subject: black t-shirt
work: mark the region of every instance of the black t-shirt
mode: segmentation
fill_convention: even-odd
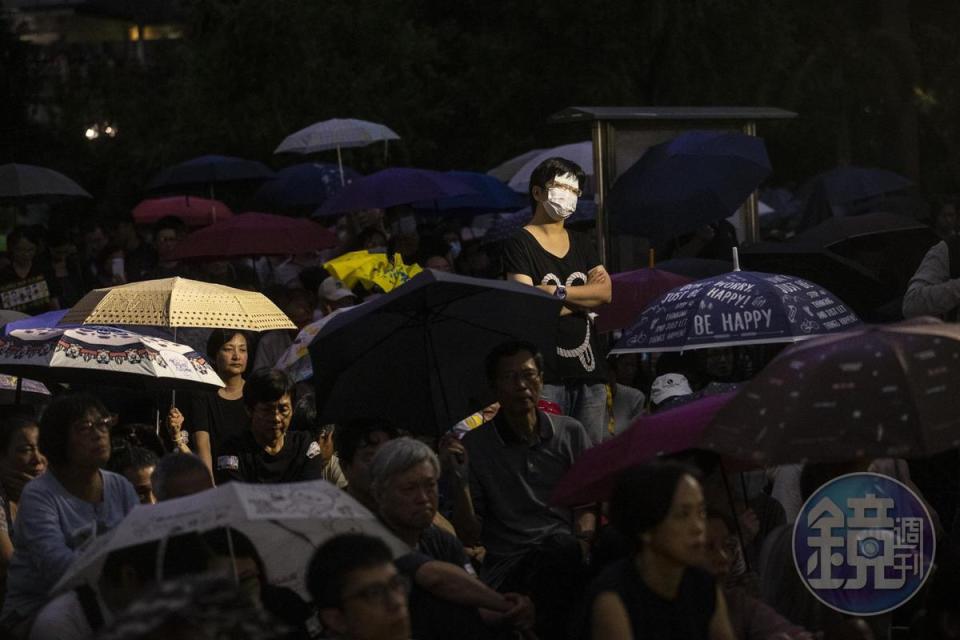
[[[570,245],[566,256],[558,257],[546,251],[528,230],[522,229],[504,243],[504,271],[508,274],[520,274],[529,276],[535,285],[548,284],[570,286],[586,285],[588,272],[601,264],[594,245],[586,235],[568,230]],[[570,381],[597,382],[606,380],[605,359],[601,349],[596,330],[585,311],[577,311],[559,318],[556,339],[557,351],[555,359],[547,358],[545,376],[545,382],[552,384]]]
[[[218,484],[230,481],[237,481],[249,483],[285,483],[321,479],[324,466],[324,460],[320,449],[308,431],[288,431],[284,437],[284,445],[280,452],[275,455],[269,455],[256,441],[250,431],[246,430],[242,434],[227,441],[213,460]]]
[[[224,399],[216,392],[199,392],[188,395],[184,428],[190,432],[203,431],[209,433],[212,459],[216,460],[222,447],[227,441],[244,433],[249,422],[249,417],[246,406],[242,398],[232,400]]]
[[[594,600],[602,593],[613,592],[619,596],[627,612],[632,628],[632,637],[636,640],[647,638],[658,640],[706,640],[709,636],[709,626],[716,607],[716,588],[714,578],[701,569],[689,568],[685,570],[675,599],[667,600],[650,590],[639,576],[632,557],[620,560],[611,565],[598,576],[590,586],[587,602],[591,612]],[[584,630],[589,635],[589,622]]]
[[[395,564],[399,572],[407,576],[413,586],[410,594],[409,605],[411,621],[411,637],[421,640],[476,640],[493,636],[484,625],[477,609],[444,600],[419,587],[415,580],[416,571],[431,559],[454,564],[475,575],[462,544],[457,538],[435,526],[431,526],[422,534],[416,550],[396,560]]]

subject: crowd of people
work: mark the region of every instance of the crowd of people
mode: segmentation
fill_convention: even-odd
[[[188,394],[167,408],[161,428],[149,423],[151,401],[133,392],[82,387],[60,391],[44,406],[5,406],[0,413],[0,636],[15,638],[333,638],[375,640],[712,638],[728,640],[888,638],[909,628],[913,638],[956,638],[958,568],[952,562],[956,490],[927,497],[943,543],[938,572],[921,598],[899,611],[865,619],[847,617],[821,604],[803,585],[793,567],[789,531],[800,505],[822,482],[853,470],[872,468],[913,485],[906,462],[889,460],[779,467],[731,474],[708,452],[683,452],[621,473],[609,501],[564,507],[551,502],[552,491],[586,450],[626,430],[639,417],[735,387],[761,369],[778,347],[727,347],[651,357],[607,357],[591,316],[612,297],[611,279],[587,235],[566,226],[586,182],[582,169],[557,157],[540,165],[530,177],[531,220],[498,248],[482,242],[471,228],[419,222],[409,208],[352,214],[338,221],[341,246],[327,254],[179,264],[171,252],[187,229],[178,219],[161,219],[146,239],[128,215],[88,223],[74,235],[21,227],[7,235],[7,263],[0,268],[0,294],[17,292],[15,309],[34,314],[72,305],[89,288],[177,275],[265,291],[299,328],[382,293],[360,286],[349,288],[321,265],[338,252],[361,249],[399,254],[405,263],[481,277],[502,277],[540,289],[563,303],[553,353],[526,342],[506,339],[485,358],[486,379],[497,402],[440,434],[405,433],[387,415],[323,424],[309,382],[278,365],[297,332],[187,331],[182,338],[206,354],[225,386],[215,391]],[[245,534],[232,528],[183,533],[109,553],[95,584],[51,592],[88,541],[107,533],[135,508],[197,494],[224,483],[287,483],[323,479],[344,490],[410,549],[398,558],[381,538],[359,533],[333,536],[301,562],[310,599],[271,583],[273,569]]]

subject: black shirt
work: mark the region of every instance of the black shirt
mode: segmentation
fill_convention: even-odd
[[[216,460],[224,443],[231,439],[244,433],[249,422],[249,416],[242,398],[234,400],[223,399],[217,392],[200,392],[188,395],[184,428],[190,432],[204,431],[209,434],[212,459]]]
[[[632,556],[612,564],[597,577],[591,585],[587,601],[591,612],[594,600],[601,594],[612,592],[619,596],[627,612],[632,628],[632,637],[636,640],[647,638],[659,640],[706,640],[709,636],[709,627],[716,605],[716,588],[714,578],[703,570],[687,567],[682,577],[676,598],[668,600],[650,590],[638,574]],[[584,631],[589,638],[589,623]]]
[[[415,580],[416,572],[429,560],[444,561],[458,566],[474,575],[473,570],[462,544],[456,537],[432,525],[422,534],[416,550],[394,561],[399,572],[410,578],[412,586],[409,602],[411,622],[411,637],[421,640],[467,640],[485,638],[491,635],[484,625],[477,609],[444,600],[419,587]]]
[[[546,251],[528,230],[522,229],[504,243],[504,269],[507,274],[520,274],[530,276],[534,285],[549,284],[569,287],[585,285],[590,270],[602,264],[590,239],[584,234],[567,230],[570,246],[566,256],[558,257]],[[545,365],[545,383],[580,382],[606,382],[605,360],[597,334],[586,312],[581,310],[559,318],[556,337],[557,353],[556,358],[547,358]]]
[[[321,479],[324,466],[324,460],[319,446],[308,431],[288,431],[284,437],[284,447],[275,455],[270,455],[258,444],[249,430],[245,430],[242,434],[227,441],[213,460],[218,484],[230,481],[237,481],[249,483],[286,483]]]

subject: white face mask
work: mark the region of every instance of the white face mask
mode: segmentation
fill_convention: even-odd
[[[564,185],[562,186],[552,186],[547,189],[547,198],[543,203],[544,209],[550,218],[556,221],[561,221],[570,217],[576,209],[578,202],[576,191],[579,191],[579,182],[574,174],[563,174],[550,181],[555,185]]]

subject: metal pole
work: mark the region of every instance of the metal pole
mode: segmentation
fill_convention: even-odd
[[[596,218],[596,239],[597,249],[601,264],[605,265],[610,272],[614,270],[608,262],[609,254],[608,220],[605,208],[607,192],[606,174],[607,170],[606,154],[609,142],[605,122],[598,120],[593,123],[592,133],[595,187],[595,199],[597,207]]]
[[[742,213],[745,233],[744,242],[748,244],[759,242],[760,238],[759,229],[759,202],[757,192],[753,191],[744,203],[743,214]],[[749,121],[743,125],[744,133],[751,136],[756,136],[756,121]]]

